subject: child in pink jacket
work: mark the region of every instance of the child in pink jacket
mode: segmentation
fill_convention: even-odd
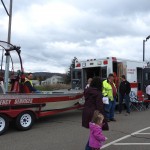
[[[93,150],[100,150],[100,149],[107,138],[103,135],[102,130],[102,124],[104,117],[103,115],[99,113],[100,112],[96,110],[94,113],[93,117],[92,122],[89,123],[90,132],[89,145],[92,149]]]

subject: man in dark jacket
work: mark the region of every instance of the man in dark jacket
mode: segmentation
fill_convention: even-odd
[[[126,113],[127,111],[126,115],[130,114],[130,105],[129,107],[130,99],[129,94],[131,90],[130,84],[126,79],[125,75],[122,75],[121,78],[122,82],[120,83],[119,90],[119,113],[123,112],[122,111],[122,107],[123,99],[125,99],[126,109],[127,107]]]

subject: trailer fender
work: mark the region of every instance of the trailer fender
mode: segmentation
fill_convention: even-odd
[[[25,111],[30,111],[35,115],[37,116],[35,117],[38,117],[38,113],[36,113],[36,112],[32,110],[32,107],[31,109],[29,108],[27,109],[14,109],[4,110],[0,111],[0,114],[4,114],[5,115],[10,119],[16,118],[19,114]]]

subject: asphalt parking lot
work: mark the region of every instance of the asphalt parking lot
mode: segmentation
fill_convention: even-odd
[[[31,130],[26,131],[22,132],[23,131],[18,131],[12,126],[10,127],[8,132],[0,137],[0,150],[78,150],[84,150],[85,145],[88,139],[89,130],[81,127],[81,118],[82,110],[73,110],[75,111],[70,111],[51,116],[37,120],[35,124]],[[102,149],[111,150],[149,150],[150,148],[150,109],[142,111],[132,111],[129,116],[125,116],[124,113],[120,114],[116,114],[117,122],[109,122],[110,131],[104,131],[104,133],[108,138],[104,145]]]

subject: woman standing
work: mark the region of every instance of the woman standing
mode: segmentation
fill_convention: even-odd
[[[94,77],[91,83],[89,88],[85,89],[84,95],[85,99],[84,110],[83,108],[82,119],[82,126],[86,128],[89,128],[89,122],[93,121],[92,120],[93,115],[95,110],[97,110],[102,114],[103,114],[104,117],[102,129],[105,130],[109,130],[108,124],[106,119],[104,115],[105,115],[104,111],[104,107],[103,107],[104,105],[102,101],[102,82],[99,77]],[[86,149],[89,149],[87,148],[88,144],[87,143]]]

